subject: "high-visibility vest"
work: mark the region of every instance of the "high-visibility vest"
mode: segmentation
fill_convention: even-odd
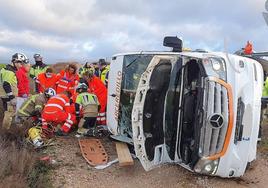
[[[81,67],[79,70],[79,77],[81,78],[84,73],[88,71],[89,72],[90,72],[94,73],[95,71],[93,67],[88,68],[86,67]]]
[[[30,77],[33,78],[37,78],[37,77],[40,73],[44,73],[48,67],[46,64],[41,64],[43,65],[33,65],[30,70]]]
[[[264,83],[264,85],[262,95],[264,97],[268,97],[268,77],[267,77]]]
[[[51,97],[48,101],[44,108],[43,112],[48,113],[46,114],[51,114],[55,113],[59,111],[63,111],[68,112],[70,111],[70,103],[69,99],[66,95],[62,94],[58,94],[58,95]]]
[[[3,97],[8,98],[8,96],[15,95],[13,96],[18,96],[17,80],[16,73],[15,75],[16,68],[10,65],[5,66],[7,67],[1,69],[0,72],[0,97]],[[10,84],[10,88],[12,90],[8,93],[4,90],[3,83],[6,82]]]
[[[46,98],[44,94],[37,94],[29,97],[22,105],[18,111],[18,114],[21,116],[31,116],[34,111],[38,111],[41,112],[45,104],[47,99]]]
[[[100,78],[103,83],[107,86],[108,82],[109,67],[110,66],[106,66],[101,72]]]
[[[98,114],[98,106],[100,105],[98,99],[96,95],[91,93],[85,92],[83,92],[78,95],[75,102],[77,103],[75,104],[79,104],[80,108],[81,108],[82,112],[93,117],[96,117]]]
[[[77,83],[79,79],[78,75],[77,74],[71,75],[67,72],[63,70],[64,71],[61,71],[58,75],[58,79],[59,79],[57,83],[57,93],[60,93],[64,91],[70,91],[73,95],[75,87],[75,86]]]
[[[50,88],[56,89],[56,84],[58,80],[58,78],[56,74],[52,74],[52,78],[51,76],[50,78],[46,77],[46,73],[42,73],[40,74],[39,74],[37,78],[36,83],[38,83],[38,86],[39,92],[43,93],[45,89]]]

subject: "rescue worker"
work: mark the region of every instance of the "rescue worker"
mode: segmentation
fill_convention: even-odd
[[[58,80],[58,79],[57,75],[53,73],[53,69],[49,67],[48,67],[44,73],[40,73],[38,76],[36,80],[36,82],[38,85],[38,89],[39,93],[43,93],[47,88],[51,88],[56,89],[56,84]]]
[[[94,93],[98,98],[98,100],[100,104],[100,108],[99,113],[97,119],[97,124],[100,125],[106,125],[106,115],[107,97],[107,89],[100,79],[90,72],[87,72],[83,74],[83,79],[86,80],[87,80],[87,82],[89,89],[88,88],[89,93]]]
[[[56,91],[58,94],[64,91],[69,91],[73,96],[74,92],[74,89],[76,85],[77,85],[79,81],[79,77],[78,74],[76,74],[77,67],[73,64],[71,64],[64,70],[60,71],[60,73],[58,75],[58,79]]]
[[[75,102],[76,118],[79,122],[76,137],[80,137],[86,135],[90,136],[94,136],[94,128],[96,124],[97,114],[98,116],[98,110],[100,107],[98,100],[96,95],[93,94],[88,92],[88,86],[84,83],[80,83],[75,91],[79,94],[78,95]]]
[[[99,61],[100,65],[100,77],[101,81],[105,84],[106,88],[108,85],[108,79],[109,71],[109,67],[107,63],[104,59],[100,59]]]
[[[251,44],[248,40],[247,43],[244,49],[244,54],[247,55],[251,55],[253,52],[253,47],[252,42]]]
[[[98,62],[93,62],[92,65],[94,69],[94,75],[98,77],[100,77],[100,73],[99,64]]]
[[[79,69],[79,77],[82,78],[83,73],[88,72],[86,71],[90,71],[94,72],[95,71],[93,66],[88,62],[86,62],[84,66]]]
[[[44,73],[48,67],[47,65],[43,63],[43,57],[39,54],[34,54],[35,64],[31,67],[30,72],[30,77],[35,81],[40,73]],[[40,92],[38,90],[38,86],[36,82],[35,88],[36,92]]]
[[[22,63],[25,63],[29,61],[27,57],[24,54],[20,53],[15,53],[12,57],[11,63],[6,66],[6,67],[1,69],[0,74],[0,95],[3,105],[4,112],[5,111],[7,111],[7,102],[11,102],[9,103],[13,106],[16,106],[16,98],[18,95],[17,81],[16,72],[22,65]]]
[[[16,113],[24,101],[26,101],[30,93],[30,82],[28,78],[28,74],[30,70],[30,63],[28,62],[24,62],[26,63],[22,63],[22,67],[19,68],[17,72],[16,70],[17,84],[18,90],[18,94],[16,108]]]
[[[17,113],[17,117],[18,115],[19,119],[23,119],[31,117],[35,117],[36,119],[41,117],[41,113],[43,109],[49,98],[56,95],[56,91],[52,88],[47,88],[44,92],[44,93],[32,95],[22,104]]]
[[[59,136],[65,136],[69,132],[71,128],[74,124],[76,120],[76,116],[73,114],[69,112],[71,112],[70,101],[71,94],[69,91],[65,91],[61,93],[54,96],[50,98],[45,106],[41,115],[42,119],[42,129],[46,130],[47,128],[48,130],[48,123],[61,124],[61,128],[55,133]]]

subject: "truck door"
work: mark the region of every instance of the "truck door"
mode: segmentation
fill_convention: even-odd
[[[142,75],[138,86],[137,91],[134,102],[132,113],[132,123],[133,139],[135,151],[137,156],[141,162],[145,170],[149,170],[155,167],[160,164],[167,162],[172,162],[168,155],[166,147],[164,135],[165,109],[165,104],[167,92],[169,87],[170,79],[172,68],[176,62],[177,57],[173,56],[154,56],[145,72]]]

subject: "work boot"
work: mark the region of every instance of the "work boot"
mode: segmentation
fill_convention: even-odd
[[[94,137],[95,135],[95,128],[90,128],[85,134],[85,136]]]
[[[78,128],[77,132],[78,133],[74,136],[78,138],[85,136],[87,133],[89,129],[84,128],[82,127],[83,128]]]
[[[59,129],[54,133],[58,136],[67,136],[69,134],[65,132],[60,129]]]

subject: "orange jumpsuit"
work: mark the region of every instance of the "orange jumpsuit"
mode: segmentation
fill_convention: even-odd
[[[62,94],[59,94],[55,96],[50,98],[44,108],[41,117],[42,115],[42,128],[47,129],[48,122],[58,123],[56,124],[62,123],[61,129],[62,131],[67,133],[75,123],[76,119],[75,115],[71,113],[73,110],[70,105],[70,100],[66,95]]]
[[[37,78],[36,81],[36,82],[38,85],[38,89],[39,93],[43,93],[47,88],[51,88],[56,89],[56,84],[58,80],[58,78],[56,74],[51,74],[51,77],[46,77],[46,73],[40,73]]]
[[[78,74],[71,74],[67,71],[63,70],[58,74],[58,79],[56,92],[59,93],[63,92],[64,91],[70,91],[73,96],[75,90],[75,86],[76,86],[79,80],[79,78]]]
[[[106,115],[107,97],[107,89],[103,82],[98,77],[94,76],[93,77],[92,79],[88,81],[89,89],[88,89],[90,93],[94,93],[98,98],[101,108],[100,107],[99,113],[97,119],[97,124],[104,125],[106,125]]]

